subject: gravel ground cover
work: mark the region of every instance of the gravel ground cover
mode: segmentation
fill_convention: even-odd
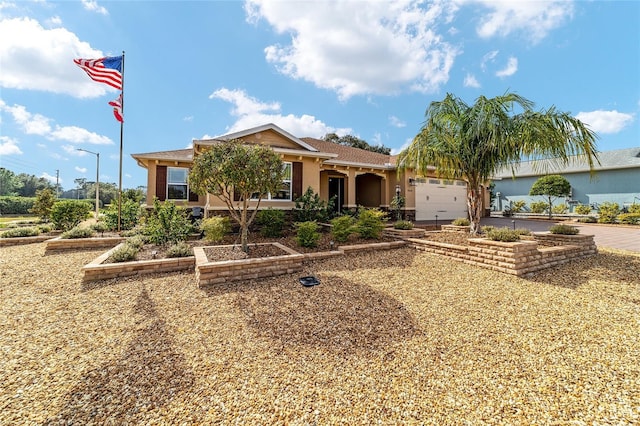
[[[303,273],[197,289],[193,273],[143,276],[83,284],[80,268],[100,254],[102,250],[45,255],[43,243],[0,248],[0,424],[482,424],[637,424],[640,420],[640,257],[620,252],[602,251],[596,256],[544,272],[526,280],[456,262],[408,248],[336,257],[306,264]],[[316,275],[322,284],[311,288],[301,287],[296,278],[305,275]]]

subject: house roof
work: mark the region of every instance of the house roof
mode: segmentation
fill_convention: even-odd
[[[530,161],[522,162],[514,167],[516,177],[535,176],[546,174],[545,172],[568,174],[573,173],[590,172],[589,167],[587,163],[583,161],[571,161],[567,166],[559,166],[551,160],[541,160],[537,162]],[[599,152],[600,165],[594,164],[594,170],[599,171],[634,168],[640,169],[640,147]],[[510,168],[502,170],[493,177],[495,178],[511,178],[513,174]]]
[[[325,163],[332,164],[356,164],[391,167],[396,165],[394,159],[389,155],[374,152],[361,149],[337,144],[333,142],[306,137],[301,139],[313,146],[319,151],[331,153],[339,155],[334,159],[325,161]]]
[[[272,123],[263,125],[240,131],[215,137],[210,139],[194,140],[194,144],[208,144],[218,142],[222,140],[227,141],[244,137],[248,135],[254,134],[268,130],[271,130],[281,135],[299,145],[306,150],[311,151],[318,151],[313,146],[309,145],[299,138],[294,136]]]
[[[135,154],[131,154],[139,163],[141,159],[149,160],[167,160],[172,161],[191,162],[193,159],[193,148],[188,148],[186,149],[174,150]]]

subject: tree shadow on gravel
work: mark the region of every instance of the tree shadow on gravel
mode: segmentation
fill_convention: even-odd
[[[592,280],[613,281],[623,284],[640,286],[640,257],[632,256],[627,256],[619,254],[606,252],[600,252],[598,255],[572,261],[562,265],[545,270],[539,272],[529,279],[529,281],[557,286],[572,289],[576,289]]]
[[[366,285],[356,283],[340,277],[319,275],[322,284],[312,287],[304,287],[294,280],[257,286],[246,287],[236,293],[236,305],[246,319],[246,323],[256,335],[273,341],[273,348],[283,350],[287,347],[300,345],[334,353],[350,354],[356,351],[376,351],[396,342],[409,339],[420,333],[415,320],[405,306],[393,298]]]
[[[122,424],[135,423],[144,417],[145,412],[164,406],[179,394],[189,389],[194,384],[194,374],[188,369],[184,356],[176,351],[171,337],[163,320],[159,318],[155,305],[144,287],[134,307],[137,332],[121,357],[84,373],[78,384],[66,396],[66,405],[53,417],[47,420],[44,424]]]

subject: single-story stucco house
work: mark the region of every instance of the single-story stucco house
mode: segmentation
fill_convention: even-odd
[[[405,199],[404,216],[409,220],[447,220],[467,216],[466,197],[466,182],[440,179],[433,174],[417,177],[413,170],[397,171],[395,156],[382,154],[308,137],[299,138],[271,123],[261,126],[208,139],[194,140],[192,148],[168,151],[132,154],[138,165],[147,169],[147,205],[152,205],[155,196],[160,200],[173,200],[189,207],[202,207],[206,216],[222,213],[227,209],[224,203],[212,194],[198,196],[189,190],[188,173],[194,158],[213,144],[240,138],[246,143],[267,145],[280,155],[285,165],[287,178],[278,194],[270,194],[260,203],[260,209],[271,208],[289,210],[295,207],[294,201],[310,186],[325,201],[335,196],[337,200],[336,210],[354,209],[360,206],[388,209],[391,201],[398,191]],[[484,204],[488,209],[488,195]]]
[[[501,210],[518,200],[525,200],[528,204],[532,201],[540,201],[541,197],[532,197],[528,195],[533,183],[542,176],[546,174],[557,174],[566,178],[571,183],[571,192],[570,196],[555,203],[565,203],[572,209],[579,204],[590,205],[595,210],[601,202],[616,202],[622,209],[634,203],[640,203],[640,147],[599,152],[600,165],[596,164],[594,168],[595,174],[591,174],[588,165],[583,162],[574,162],[560,169],[556,168],[549,162],[546,168],[540,164],[536,165],[531,162],[521,162],[515,169],[515,177],[511,170],[505,170],[497,174],[493,180],[495,187],[494,192],[496,196],[492,209]]]

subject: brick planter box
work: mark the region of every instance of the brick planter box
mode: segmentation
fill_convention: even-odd
[[[441,230],[447,232],[454,232],[469,233],[470,227],[471,226],[462,226],[452,225],[448,224],[450,225],[443,225],[441,226]]]
[[[39,236],[24,237],[0,238],[0,247],[27,244],[38,243],[43,242],[54,238],[50,235],[37,235]]]
[[[64,239],[58,237],[47,240],[46,243],[45,253],[53,251],[70,250],[77,250],[99,248],[113,247],[124,241],[125,237],[96,237],[86,238]]]
[[[159,259],[136,261],[103,264],[115,249],[116,250],[125,243],[122,243],[103,254],[82,268],[83,274],[83,281],[86,282],[134,275],[161,272],[173,272],[187,270],[193,270],[195,263],[195,257],[193,256],[179,258]]]
[[[261,258],[209,262],[207,258],[205,252],[206,247],[194,247],[195,261],[196,279],[199,286],[210,284],[216,284],[235,281],[263,278],[302,271],[302,263],[305,258],[304,255],[281,244],[277,243],[265,243],[275,246],[282,250],[283,255]]]
[[[419,228],[415,228],[408,230],[394,229],[396,228],[388,227],[390,228],[385,228],[383,232],[385,235],[389,235],[394,237],[403,238],[419,238],[423,237],[425,233],[425,229]]]
[[[518,276],[528,276],[538,271],[562,264],[578,258],[595,255],[597,251],[592,235],[567,236],[546,233],[534,234],[534,241],[502,242],[479,238],[470,238],[468,246],[463,246],[420,239],[409,239],[410,242],[416,249],[436,254],[449,256],[454,260]],[[547,246],[540,247],[538,238],[544,241]],[[580,237],[570,239],[565,237]]]

